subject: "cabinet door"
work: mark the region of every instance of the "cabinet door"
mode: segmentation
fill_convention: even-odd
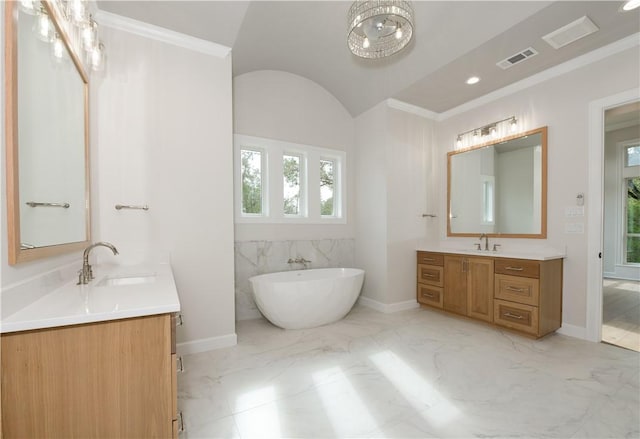
[[[444,262],[445,266],[444,273],[444,286],[443,309],[463,315],[467,315],[467,262],[464,257],[456,256],[451,256],[447,255]]]
[[[467,309],[468,316],[489,322],[493,322],[493,303],[494,281],[494,260],[486,258],[468,258],[467,269],[468,288],[467,295],[468,298]]]
[[[172,406],[170,336],[170,315],[160,315],[5,334],[1,336],[2,432],[3,437],[118,438],[131,438],[172,437]]]

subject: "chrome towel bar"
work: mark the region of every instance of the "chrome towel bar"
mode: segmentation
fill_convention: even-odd
[[[70,207],[70,203],[57,203],[37,202],[30,201],[25,203],[27,205],[31,207],[59,207],[64,208],[66,209]]]
[[[137,205],[124,205],[118,204],[114,206],[116,210],[128,209],[137,210],[143,210],[148,211],[150,206],[146,205],[141,205],[143,206]]]

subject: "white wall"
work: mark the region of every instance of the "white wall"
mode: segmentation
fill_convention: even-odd
[[[235,224],[235,241],[264,240],[299,240],[337,238],[353,238],[353,210],[354,174],[352,170],[354,135],[354,120],[337,99],[325,89],[316,83],[303,77],[282,71],[263,70],[236,76],[233,81],[234,105],[234,133],[345,151],[347,155],[347,225]]]
[[[118,247],[121,255],[114,257],[104,251],[95,251],[101,261],[134,263],[170,255],[186,325],[179,331],[179,342],[203,342],[208,346],[233,343],[235,336],[233,277],[232,122],[231,55],[223,58],[200,53],[114,29],[103,29],[103,37],[109,50],[107,70],[93,81],[93,163],[95,240],[109,241]],[[114,204],[149,204],[150,211],[115,211]]]
[[[605,277],[638,279],[640,270],[636,267],[622,266],[622,243],[621,238],[623,223],[623,219],[620,214],[624,212],[623,193],[621,186],[622,181],[620,143],[640,138],[640,125],[606,132],[605,137],[604,164],[604,226],[603,249],[603,271]]]
[[[562,250],[566,249],[567,257],[564,261],[563,319],[566,324],[581,328],[586,326],[587,239],[585,234],[565,234],[565,223],[587,223],[587,217],[565,218],[565,206],[575,206],[576,195],[581,192],[585,193],[585,205],[589,204],[587,151],[588,139],[588,107],[590,102],[640,85],[640,79],[638,75],[639,53],[636,46],[591,64],[448,118],[438,125],[437,133],[440,167],[436,169],[429,183],[446,189],[446,152],[453,149],[456,134],[511,115],[516,115],[523,124],[523,130],[547,125],[549,129],[548,146],[548,190],[547,213],[548,238],[544,240],[495,240],[503,245],[503,249],[544,245]],[[471,244],[472,240],[446,238],[446,192],[441,189],[439,205],[439,240]]]
[[[356,178],[355,209],[356,226],[355,233],[355,256],[356,266],[365,270],[365,277],[362,294],[363,296],[385,304],[389,302],[387,295],[388,278],[387,267],[388,260],[387,251],[387,191],[386,148],[389,142],[387,119],[388,108],[383,103],[356,117],[356,157],[353,168]]]
[[[385,102],[356,117],[356,265],[366,270],[363,296],[385,305],[415,301],[416,257],[415,249],[418,241],[425,238],[428,219],[422,218],[422,214],[428,212],[427,183],[433,122],[419,116],[389,108]]]

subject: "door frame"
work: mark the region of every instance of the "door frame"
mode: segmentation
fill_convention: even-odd
[[[586,338],[591,341],[601,342],[602,338],[603,287],[603,261],[599,256],[603,249],[604,162],[604,137],[605,133],[604,116],[606,110],[640,100],[640,89],[634,88],[617,94],[590,102],[589,107],[588,166],[588,187],[589,201],[587,205],[587,228],[588,232],[587,253],[587,313]]]

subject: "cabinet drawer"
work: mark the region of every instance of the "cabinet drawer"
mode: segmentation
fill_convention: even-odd
[[[434,266],[418,264],[418,282],[441,287],[443,286],[443,267]]]
[[[533,261],[517,259],[511,259],[495,258],[495,273],[500,274],[505,274],[514,276],[518,276],[534,278],[539,278],[540,266],[539,261]]]
[[[500,274],[495,274],[495,298],[535,306],[539,306],[539,280],[535,278],[529,278]]]
[[[417,253],[417,263],[425,265],[444,266],[444,255],[440,253],[435,253],[419,251]]]
[[[532,334],[537,336],[538,330],[538,308],[533,306],[499,300],[494,300],[494,323],[503,326]]]
[[[418,284],[417,294],[417,298],[418,302],[427,305],[443,309],[443,288],[426,285]]]

